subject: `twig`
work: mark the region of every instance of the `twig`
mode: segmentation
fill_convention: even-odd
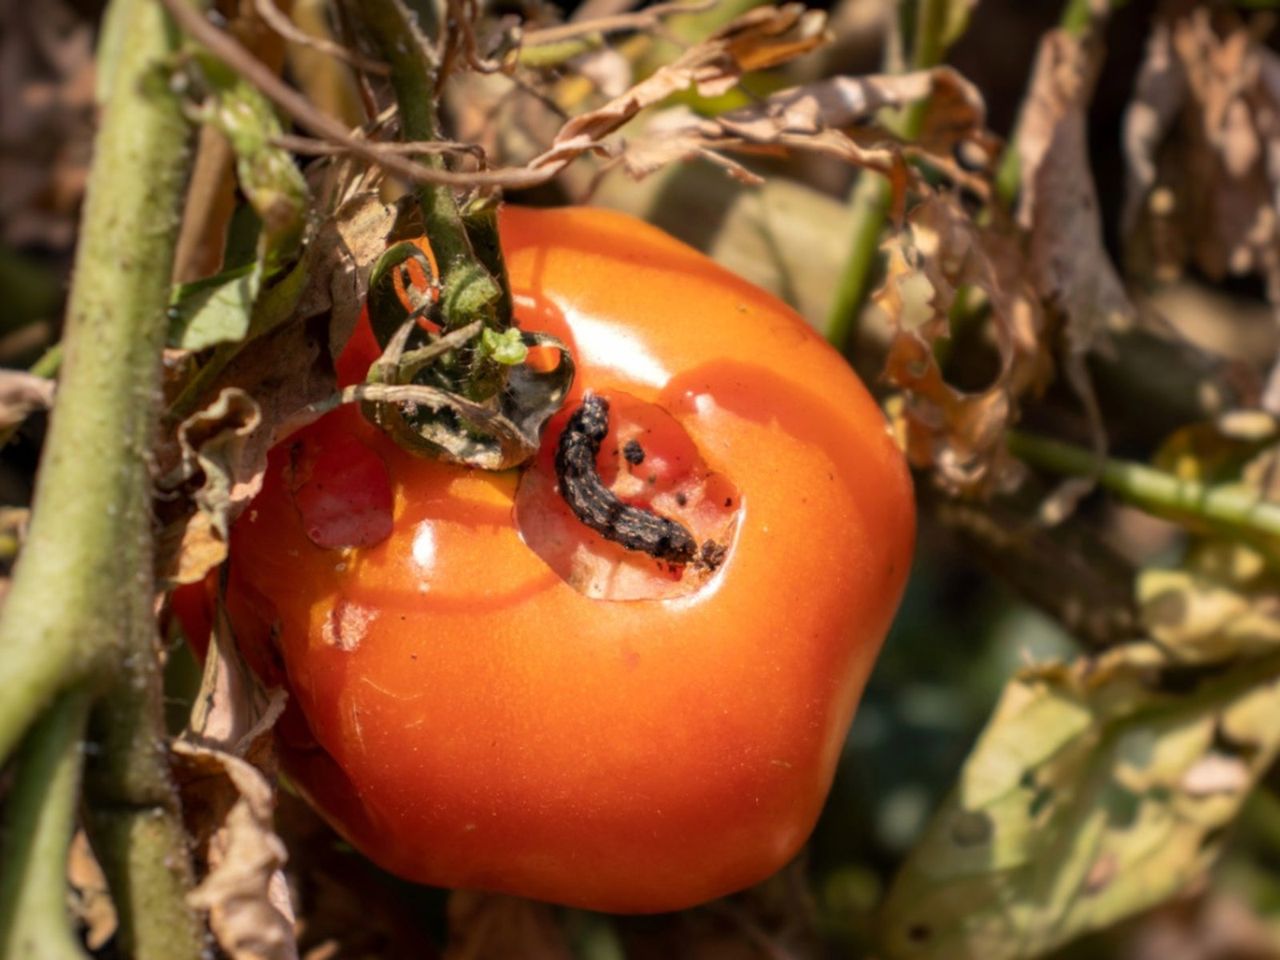
[[[552,179],[572,158],[557,154],[556,162],[540,165],[536,159],[529,166],[485,171],[457,172],[413,162],[380,144],[353,137],[341,122],[319,110],[300,93],[289,86],[249,53],[235,38],[213,26],[204,16],[181,0],[160,0],[181,28],[288,114],[301,126],[328,141],[344,146],[352,153],[414,183],[463,187],[496,186],[517,189],[535,186]]]
[[[453,141],[441,140],[439,141],[393,142],[380,142],[377,147],[389,154],[418,155],[459,153],[474,156],[482,160],[484,156],[483,148],[478,145]],[[317,139],[288,134],[283,134],[272,138],[271,144],[301,155],[326,156],[352,153],[348,146]]]
[[[534,46],[556,44],[594,34],[604,34],[632,30],[640,30],[655,26],[664,16],[703,12],[715,6],[717,0],[695,0],[695,2],[672,2],[655,4],[638,12],[618,14],[531,30],[525,33],[522,39],[522,46]]]
[[[366,57],[357,52],[323,37],[318,37],[305,33],[280,11],[273,0],[254,0],[254,10],[270,28],[287,41],[310,48],[338,59],[358,69],[377,76],[387,76],[390,72],[390,66],[384,62]]]
[[[1100,458],[1091,450],[1054,440],[1010,430],[1007,440],[1010,451],[1029,464],[1058,474],[1093,478],[1128,502],[1157,515],[1194,519],[1207,523],[1224,533],[1255,542],[1280,537],[1280,504],[1266,500],[1259,492],[1232,485],[1212,486],[1178,477],[1143,464],[1108,458]]]
[[[54,705],[32,730],[17,758],[14,785],[6,800],[3,854],[4,871],[0,881],[0,956],[49,960],[86,960],[87,956],[74,936],[67,908],[66,862],[74,825],[81,766],[81,741],[89,704],[88,695],[82,692],[70,693]]]

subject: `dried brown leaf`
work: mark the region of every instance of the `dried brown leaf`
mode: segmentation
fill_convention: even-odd
[[[53,380],[16,370],[0,370],[0,432],[19,425],[33,412],[50,409],[54,400],[56,385]]]
[[[83,830],[77,830],[69,847],[67,873],[72,910],[81,927],[85,945],[91,950],[97,951],[107,943],[117,930],[118,919],[105,876]]]
[[[887,241],[888,267],[885,283],[875,295],[875,302],[889,316],[893,330],[884,376],[907,393],[893,411],[896,426],[913,464],[934,470],[942,486],[951,492],[978,493],[1006,486],[1015,476],[1015,465],[1004,446],[1004,431],[1016,414],[1020,397],[1043,386],[1051,371],[1043,336],[1044,316],[1039,299],[1029,282],[1018,247],[1007,237],[976,226],[951,195],[935,195],[916,205],[908,215],[904,228]],[[963,287],[982,292],[990,304],[990,329],[999,357],[999,373],[987,389],[969,392],[947,384],[933,352],[936,341],[950,335],[950,314]]]
[[[274,789],[260,771],[247,761],[227,753],[179,740],[173,748],[187,777],[200,773],[227,783],[237,795],[220,826],[209,839],[206,857],[209,870],[188,898],[194,908],[208,912],[210,927],[223,951],[233,960],[297,960],[288,890],[282,869],[288,854],[273,830]]]
[[[365,300],[369,273],[377,259],[386,249],[389,235],[396,221],[396,208],[382,202],[375,192],[358,194],[345,201],[320,228],[307,248],[307,282],[296,308],[295,316],[304,319],[329,312],[329,341],[331,354],[335,357],[350,336]]]
[[[1066,321],[1064,334],[1069,352],[1078,359],[1104,342],[1109,328],[1127,324],[1134,311],[1104,246],[1099,202],[1088,159],[1087,111],[1100,65],[1100,48],[1086,39],[1058,30],[1046,34],[1041,43],[1031,85],[1018,128],[1018,149],[1023,180],[1017,222],[1030,233],[1030,265],[1042,298],[1062,313]]]
[[[756,7],[683,54],[619,96],[601,106],[570,119],[561,128],[550,148],[534,163],[538,166],[554,165],[595,146],[643,110],[692,87],[704,96],[714,96],[732,89],[746,72],[769,68],[809,52],[828,40],[825,30],[825,15],[792,2],[780,5]]]
[[[1266,280],[1269,299],[1280,310],[1280,55],[1267,47],[1248,21],[1229,13],[1196,6],[1158,22],[1149,41],[1134,100],[1126,115],[1124,137],[1129,182],[1125,221],[1135,266],[1162,279],[1175,279],[1189,262],[1213,279],[1254,273]]]
[[[260,490],[266,450],[260,448],[261,412],[256,402],[240,388],[225,388],[208,408],[195,413],[180,425],[176,434],[182,457],[176,476],[163,485],[173,488],[181,482],[198,477],[202,480],[193,495],[195,512],[169,526],[162,535],[163,557],[173,564],[162,569],[166,579],[174,583],[195,583],[225,559],[231,521]]]
[[[188,827],[196,841],[203,876],[189,897],[192,906],[208,913],[210,927],[223,951],[234,960],[297,960],[292,907],[283,869],[288,853],[273,829],[275,761],[271,729],[283,710],[285,695],[281,689],[267,693],[237,652],[224,611],[220,609],[189,727],[173,745],[173,764]]]

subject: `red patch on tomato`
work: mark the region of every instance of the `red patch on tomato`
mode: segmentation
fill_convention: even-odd
[[[381,457],[354,436],[338,434],[326,437],[324,444],[309,443],[305,430],[292,444],[286,472],[287,485],[307,536],[317,546],[327,549],[373,546],[390,536],[393,525],[393,495],[387,467]]]

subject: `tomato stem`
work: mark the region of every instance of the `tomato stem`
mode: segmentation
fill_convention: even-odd
[[[447,185],[419,183],[416,188],[426,233],[439,263],[443,285],[442,309],[445,329],[453,329],[479,319],[496,328],[503,329],[510,323],[499,309],[504,300],[501,278],[493,276],[474,248],[453,189]],[[351,4],[352,11],[364,23],[391,68],[390,79],[396,96],[402,139],[417,143],[441,140],[437,111],[439,67],[429,42],[401,0],[366,0]],[[422,156],[422,165],[435,169],[446,170],[446,154],[436,153]]]

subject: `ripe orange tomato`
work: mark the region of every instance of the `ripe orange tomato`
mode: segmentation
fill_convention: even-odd
[[[604,911],[651,912],[683,908],[750,885],[780,868],[804,843],[823,804],[854,708],[903,590],[915,533],[909,473],[876,405],[844,361],[782,303],[649,225],[605,211],[505,209],[500,230],[521,327],[555,333],[571,347],[578,366],[573,393],[545,431],[541,454],[522,471],[489,474],[412,456],[348,408],[329,415],[274,450],[262,493],[234,528],[227,605],[240,642],[255,670],[290,690],[291,708],[278,729],[284,769],[338,831],[384,868],[422,883],[498,891]],[[601,481],[621,502],[680,522],[700,547],[693,556],[659,558],[621,546],[585,525],[560,495],[556,461],[566,423],[590,395],[608,402],[608,431],[594,460]],[[359,379],[376,351],[364,329],[340,361],[343,377]]]

